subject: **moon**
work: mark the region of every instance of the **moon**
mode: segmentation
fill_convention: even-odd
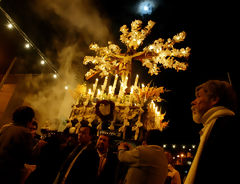
[[[155,7],[155,3],[153,1],[149,0],[144,0],[146,1],[141,1],[138,5],[138,13],[143,16],[144,15],[150,15]]]

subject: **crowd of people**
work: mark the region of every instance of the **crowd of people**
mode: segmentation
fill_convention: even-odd
[[[222,147],[226,144],[237,145],[238,135],[237,129],[239,118],[236,114],[236,94],[230,84],[224,81],[210,80],[196,87],[196,99],[191,102],[194,123],[203,123],[203,127],[200,133],[200,142],[194,159],[187,176],[184,180],[174,166],[171,154],[162,148],[162,134],[160,130],[151,130],[147,131],[141,144],[133,146],[127,142],[122,141],[114,142],[113,137],[109,134],[103,131],[96,135],[96,130],[88,125],[87,121],[83,120],[77,134],[71,134],[67,131],[44,138],[37,134],[38,124],[35,118],[35,112],[31,107],[27,106],[18,107],[13,113],[12,118],[12,122],[2,126],[0,130],[0,183],[7,184],[70,184],[78,183],[87,184],[178,184],[197,184],[220,183],[232,183],[229,181],[236,181],[234,177],[234,164],[230,158],[237,155],[236,151],[227,150]]]

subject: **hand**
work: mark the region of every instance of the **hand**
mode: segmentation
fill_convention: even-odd
[[[119,146],[118,145],[118,150],[129,150],[131,146],[126,142],[121,142]]]
[[[46,145],[47,143],[47,142],[43,140],[39,140],[38,145],[40,148]]]

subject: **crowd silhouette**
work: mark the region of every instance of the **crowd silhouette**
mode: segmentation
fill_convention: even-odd
[[[233,172],[231,169],[235,166],[233,162],[227,158],[236,155],[236,152],[222,149],[223,144],[236,144],[237,129],[236,127],[239,120],[238,115],[236,115],[236,95],[229,83],[222,81],[212,80],[204,83],[196,88],[196,99],[191,103],[192,107],[193,119],[196,123],[203,123],[203,128],[200,133],[200,142],[192,164],[185,180],[181,174],[175,167],[171,153],[166,151],[162,146],[164,141],[160,130],[149,130],[145,132],[143,138],[137,142],[133,142],[119,139],[107,131],[97,131],[96,128],[89,126],[89,122],[85,120],[79,122],[80,126],[74,131],[68,127],[62,132],[50,132],[45,130],[41,135],[37,134],[38,127],[38,123],[35,118],[35,112],[30,106],[21,106],[15,109],[12,115],[12,122],[3,125],[0,130],[0,183],[7,184],[72,184],[76,183],[91,184],[167,184],[181,184],[183,181],[185,184],[210,183],[224,183],[231,181]],[[224,158],[218,155],[224,153]],[[213,174],[213,170],[217,175]]]

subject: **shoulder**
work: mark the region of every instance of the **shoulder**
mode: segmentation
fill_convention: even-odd
[[[165,158],[165,156],[164,151],[162,147],[155,145],[143,145],[145,146],[140,146],[136,148],[138,151],[140,155],[146,155],[144,156],[149,155],[158,155],[162,157],[163,154]]]
[[[218,118],[217,121],[220,122],[224,123],[225,122],[233,123],[239,121],[240,119],[240,118],[239,114],[237,114],[233,116],[223,116]]]
[[[2,133],[7,133],[9,135],[11,134],[15,136],[19,136],[23,135],[30,134],[30,130],[27,129],[27,128],[20,126],[19,126],[12,124],[7,124],[3,126],[1,130]]]
[[[82,151],[82,155],[85,155],[87,157],[98,157],[97,149],[96,148],[94,144],[95,143],[91,143],[88,145],[87,146],[85,149],[83,148],[85,150]]]
[[[111,164],[116,164],[118,161],[118,157],[117,153],[112,152],[108,152],[107,157],[108,162],[111,162]]]
[[[163,148],[161,146],[155,145],[146,145],[146,147],[145,145],[143,149],[151,150],[160,152],[164,152]]]
[[[234,131],[233,132],[237,129],[238,129],[240,123],[240,119],[238,113],[237,115],[231,116],[229,116],[219,117],[216,121],[213,128],[213,132],[214,130],[217,131],[224,131],[226,133],[230,131],[230,132]]]
[[[233,116],[229,116],[219,117],[216,121],[212,129],[209,137],[207,142],[213,147],[212,143],[213,144],[219,147],[219,150],[223,145],[227,144],[225,145],[233,144],[231,145],[237,144],[237,141],[240,134],[239,133],[239,122],[240,124],[239,116],[237,115]]]
[[[89,150],[96,150],[96,147],[94,143],[92,142],[89,144],[88,144],[86,149]]]

